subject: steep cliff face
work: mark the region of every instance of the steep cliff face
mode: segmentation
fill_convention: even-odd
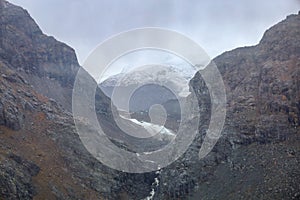
[[[54,198],[63,199],[75,199],[90,198],[101,199],[106,192],[115,197],[118,190],[114,191],[113,187],[119,188],[118,183],[115,183],[114,178],[119,177],[117,172],[106,168],[91,156],[85,149],[81,143],[74,126],[72,117],[53,99],[50,99],[37,92],[25,81],[23,77],[1,62],[0,72],[2,75],[0,78],[0,101],[1,107],[0,130],[0,198],[7,199],[31,199],[35,196],[38,199]]]
[[[73,49],[51,37],[44,35],[38,26],[26,11],[20,7],[15,6],[5,1],[2,1],[0,9],[0,37],[1,41],[0,52],[0,58],[5,61],[8,65],[16,70],[26,78],[30,84],[32,84],[37,91],[51,98],[56,99],[69,110],[71,109],[70,101],[71,97],[71,89],[73,85],[75,75],[79,67],[75,53]]]
[[[194,162],[193,170],[180,170],[188,172],[188,176],[197,178],[187,178],[196,183],[198,190],[193,196],[193,200],[199,198],[208,199],[226,199],[230,198],[237,199],[241,198],[252,199],[260,198],[265,199],[299,198],[300,187],[296,180],[300,178],[300,172],[297,166],[300,158],[295,152],[299,151],[300,77],[300,14],[290,16],[267,31],[257,46],[239,48],[221,55],[214,59],[222,75],[226,87],[227,103],[227,115],[222,137],[207,158],[202,161],[191,161],[188,154],[182,159],[186,166]],[[199,73],[190,82],[197,94],[200,105],[209,105],[206,86]],[[200,127],[200,134],[206,129],[205,125]],[[209,110],[202,110],[205,114],[209,114]],[[195,171],[200,172],[195,175]]]
[[[146,197],[151,189],[151,183],[154,178],[152,174],[133,175],[119,172],[108,168],[95,159],[85,148],[81,142],[75,128],[73,119],[69,112],[71,108],[71,98],[73,85],[76,73],[79,68],[74,51],[66,45],[57,41],[52,37],[45,36],[26,11],[5,1],[1,0],[0,9],[0,105],[0,199],[30,199],[34,197],[38,199],[117,199],[121,197],[140,198]],[[95,96],[96,106],[96,111],[107,128],[116,135],[117,131],[110,115],[110,100],[98,89]],[[86,85],[96,85],[95,81],[87,74],[84,79]]]
[[[210,118],[210,108],[211,104],[209,92],[199,72],[190,82],[198,98],[201,117],[201,121],[199,125],[199,133],[193,143],[185,154],[173,164],[162,170],[157,178],[160,183],[156,189],[155,199],[162,199],[229,199],[296,199],[300,197],[300,186],[297,180],[300,178],[300,171],[298,166],[300,161],[299,149],[300,145],[299,125],[300,101],[300,14],[290,16],[267,31],[257,46],[239,48],[223,54],[214,59],[223,79],[226,88],[227,102],[227,116],[221,137],[211,153],[200,161],[197,156],[208,126]]]
[[[268,30],[264,35],[261,41],[257,46],[242,48],[226,53],[216,58],[215,61],[221,72],[227,88],[228,106],[228,115],[227,122],[239,132],[246,137],[264,141],[275,139],[282,139],[298,128],[300,119],[299,113],[300,103],[299,88],[300,90],[300,63],[299,59],[300,55],[300,19],[299,15],[291,15],[285,20]]]

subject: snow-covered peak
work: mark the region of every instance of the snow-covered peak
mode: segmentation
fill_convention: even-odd
[[[122,84],[128,85],[132,84],[145,82],[145,78],[147,80],[160,80],[164,78],[166,79],[174,75],[182,77],[187,80],[189,80],[193,77],[196,72],[195,70],[188,68],[190,69],[181,69],[170,66],[168,67],[164,67],[155,66],[151,67],[146,67],[148,68],[142,67],[134,69],[127,69],[122,71],[121,73],[113,75],[109,77],[100,83],[103,86],[113,86],[117,85],[118,81],[122,81]]]
[[[174,92],[181,96],[187,96],[189,93],[189,81],[194,75],[197,71],[190,69],[186,69],[176,68],[171,66],[167,67],[156,65],[148,65],[150,66],[145,66],[129,70],[112,76],[103,81],[100,85],[102,87],[110,87],[121,86],[125,87],[131,85],[140,85],[140,86],[148,84],[155,84],[164,86],[170,89]]]

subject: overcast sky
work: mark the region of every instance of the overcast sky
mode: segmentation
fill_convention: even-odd
[[[142,27],[161,27],[171,29],[182,33],[199,43],[212,58],[226,51],[239,47],[257,44],[261,38],[265,30],[283,19],[290,14],[297,13],[300,9],[300,0],[209,0],[205,1],[199,0],[8,0],[11,2],[21,6],[28,10],[31,15],[39,25],[45,34],[51,35],[73,47],[76,51],[80,63],[83,63],[88,55],[99,43],[111,36],[125,30]]]

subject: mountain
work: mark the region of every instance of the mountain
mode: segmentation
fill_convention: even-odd
[[[72,92],[75,76],[80,67],[73,49],[49,36],[45,36],[30,16],[27,11],[6,1],[0,0],[0,83],[0,195],[0,199],[105,199],[114,199],[124,196],[141,198],[146,197],[151,189],[151,182],[155,177],[151,174],[133,175],[116,171],[105,166],[95,159],[84,147],[77,133],[73,118],[70,112],[72,104]],[[102,124],[114,134],[119,132],[114,124],[110,114],[110,100],[98,89],[95,97],[97,114]],[[96,85],[95,81],[86,73],[82,80],[85,85],[91,86]],[[131,180],[138,179],[139,184]],[[89,93],[82,93],[83,96]]]
[[[300,189],[298,180],[300,176],[299,163],[299,152],[300,99],[300,11],[297,15],[292,15],[266,31],[259,44],[255,46],[239,48],[222,54],[214,60],[222,76],[226,88],[227,102],[227,114],[222,136],[210,154],[205,159],[198,161],[195,155],[206,132],[210,115],[210,97],[204,81],[199,73],[191,80],[190,84],[196,92],[203,117],[199,126],[199,135],[184,156],[170,166],[161,173],[159,181],[173,183],[169,185],[160,184],[159,191],[165,194],[161,199],[171,196],[178,198],[184,197],[186,193],[193,193],[189,199],[299,199]],[[190,192],[190,187],[197,188],[196,191]],[[168,191],[175,191],[170,195]]]
[[[158,104],[163,104],[171,100],[175,100],[179,97],[184,97],[188,96],[189,92],[189,85],[188,83],[194,74],[191,70],[185,72],[184,69],[178,69],[174,67],[170,66],[167,67],[157,66],[154,65],[135,69],[111,76],[105,80],[100,83],[99,86],[104,93],[109,97],[112,98],[113,103],[121,110],[126,110],[125,104],[127,103],[125,98],[123,102],[121,98],[113,98],[113,91],[120,92],[120,96],[126,96],[121,94],[126,93],[131,90],[134,91],[130,99],[129,104],[129,111],[131,112],[148,111],[151,105]]]
[[[141,199],[148,196],[156,176],[155,172],[140,174],[131,174],[117,171],[109,168],[102,164],[91,155],[82,144],[76,129],[73,118],[70,113],[72,105],[72,92],[76,74],[81,69],[82,77],[77,80],[81,89],[97,87],[97,82],[79,66],[74,50],[66,45],[44,34],[29,15],[27,11],[6,1],[0,0],[0,64],[1,68],[0,113],[0,199],[30,199],[34,198],[41,199],[101,199],[136,198]],[[164,145],[173,137],[163,133],[147,140],[136,139],[125,134],[117,127],[112,115],[113,105],[98,87],[95,96],[95,107],[97,116],[105,132],[111,141],[121,148],[137,151],[151,151]],[[123,122],[129,126],[142,128],[139,124],[123,118]],[[90,90],[83,90],[80,96],[90,96]],[[91,102],[87,102],[85,110],[91,109]],[[163,132],[169,132],[165,128]]]
[[[290,16],[267,31],[258,45],[251,47],[239,48],[221,55],[214,59],[222,75],[226,87],[227,97],[227,116],[222,136],[212,151],[203,159],[199,160],[198,153],[209,124],[211,103],[209,93],[204,81],[198,72],[189,83],[196,93],[199,104],[200,115],[199,132],[187,152],[171,165],[155,172],[136,174],[121,172],[107,167],[94,158],[83,145],[77,133],[73,118],[70,113],[72,102],[71,96],[76,73],[80,69],[74,51],[66,45],[44,34],[25,10],[6,1],[0,0],[0,156],[0,199],[155,199],[299,199],[300,195],[299,181],[300,177],[299,164],[300,154],[299,136],[300,108],[300,59],[300,14]],[[141,141],[122,134],[111,115],[115,108],[98,87],[95,97],[95,105],[97,116],[105,131],[113,142],[121,148],[137,152],[147,144],[152,148],[151,144],[164,145],[154,140]],[[79,81],[82,87],[92,87],[98,84],[84,71],[84,75]],[[90,95],[90,91],[83,90],[82,95]],[[171,108],[174,103],[171,99],[167,105]],[[129,125],[142,123],[135,121]],[[92,106],[87,104],[87,111]],[[149,126],[148,122],[141,126]]]
[[[174,77],[182,76],[184,79],[189,80],[193,77],[195,72],[191,71],[192,70],[186,71],[183,70],[185,69],[180,69],[170,66],[165,67],[161,66],[150,65],[148,66],[134,69],[130,69],[125,71],[118,74],[113,75],[109,77],[103,81],[101,81],[100,85],[104,87],[112,87],[117,86],[119,81],[124,85],[132,85],[146,82],[153,81],[161,82],[163,79],[165,75],[169,75],[171,77],[176,76]],[[181,81],[180,83],[184,84],[185,82]],[[178,86],[183,87],[183,84]],[[182,91],[185,88],[181,88]],[[128,75],[126,77],[126,74],[130,74]]]
[[[30,16],[28,12],[19,7],[13,6],[5,1],[1,1],[2,6],[1,11],[1,49],[0,47],[1,60],[5,60],[6,64],[13,67],[20,74],[34,87],[36,91],[44,95],[57,100],[61,104],[70,111],[72,105],[68,102],[71,98],[74,78],[79,68],[79,65],[76,58],[75,51],[63,43],[59,42],[52,37],[45,36],[40,29]]]

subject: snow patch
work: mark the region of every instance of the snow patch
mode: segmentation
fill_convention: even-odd
[[[153,84],[153,83],[166,86],[181,97],[185,97],[190,94],[189,89],[189,82],[196,72],[196,70],[178,69],[171,66],[167,68],[161,68],[159,67],[155,68],[151,68],[151,70],[137,69],[129,71],[130,72],[116,74],[109,77],[105,80],[99,82],[100,87],[110,87],[121,86],[138,85]]]
[[[135,119],[127,119],[134,123],[141,126],[147,130],[148,132],[153,133],[158,133],[172,136],[176,136],[175,135],[172,131],[168,129],[163,126],[150,123],[142,121],[139,121]]]
[[[141,126],[147,130],[151,135],[155,135],[159,133],[159,134],[166,135],[174,137],[176,136],[172,130],[166,128],[166,127],[159,125],[158,125],[143,121],[139,121],[135,119],[131,118],[132,119],[127,118],[124,116],[120,115],[121,118],[128,120],[140,126]]]

